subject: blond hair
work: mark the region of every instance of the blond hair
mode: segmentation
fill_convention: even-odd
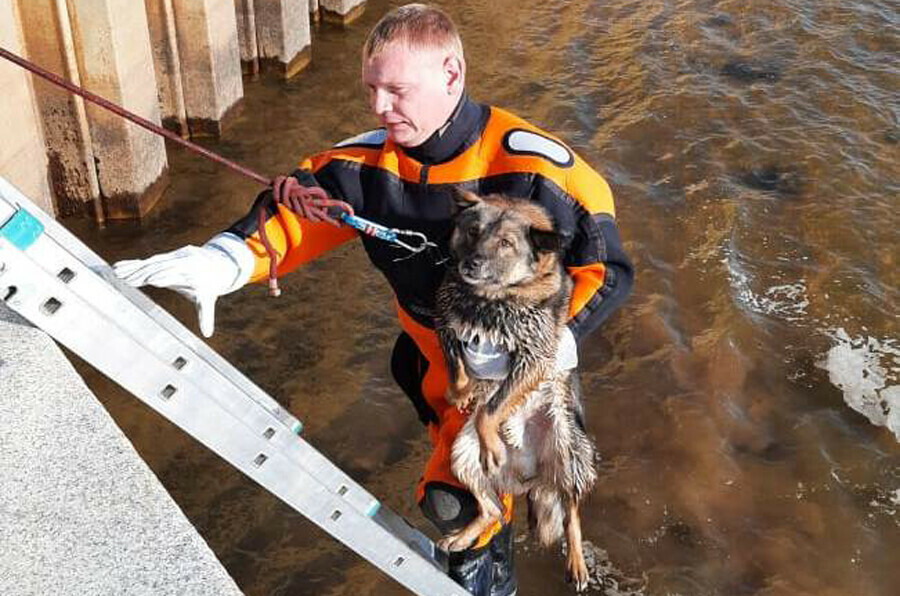
[[[460,59],[464,60],[462,43],[455,25],[449,16],[441,9],[433,5],[414,3],[399,7],[386,14],[375,26],[370,33],[363,47],[363,59],[368,60],[379,53],[388,45],[395,42],[401,42],[414,49],[436,49],[448,51]]]

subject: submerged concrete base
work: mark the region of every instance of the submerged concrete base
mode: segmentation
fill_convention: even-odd
[[[0,303],[0,420],[4,421],[0,438],[0,504],[0,594],[23,596],[58,594],[102,596],[166,594],[216,596],[241,594],[218,560],[51,339]]]
[[[170,178],[167,165],[158,178],[145,190],[141,193],[121,193],[108,197],[104,195],[102,201],[105,219],[114,220],[130,220],[142,218],[153,209],[170,183]],[[93,204],[91,204],[91,215],[97,215],[92,212]]]
[[[283,62],[277,58],[259,58],[259,65],[262,71],[266,73],[271,72],[284,79],[289,79],[295,76],[304,70],[311,62],[312,55],[310,46],[307,46],[288,63]],[[244,67],[245,74],[248,74],[249,64]]]
[[[337,24],[343,26],[348,25],[357,20],[364,13],[366,4],[365,0],[320,0],[319,5],[323,20],[328,23]]]
[[[227,129],[243,111],[243,99],[240,99],[226,110],[219,119],[215,120],[204,118],[188,117],[187,124],[191,138],[195,138],[211,137],[218,140]]]

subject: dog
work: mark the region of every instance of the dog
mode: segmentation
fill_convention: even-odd
[[[449,551],[467,549],[502,513],[500,494],[527,495],[530,528],[545,547],[559,540],[565,531],[567,542],[566,574],[580,592],[587,586],[588,573],[582,548],[579,503],[595,483],[594,445],[586,433],[577,370],[556,370],[557,351],[568,316],[572,282],[562,264],[560,239],[547,212],[534,202],[495,195],[481,196],[457,189],[455,224],[450,240],[451,263],[437,294],[437,330],[449,373],[448,403],[471,413],[452,446],[451,470],[477,499],[479,514],[467,527],[443,537],[438,545]]]

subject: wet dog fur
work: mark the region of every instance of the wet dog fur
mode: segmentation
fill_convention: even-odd
[[[534,202],[493,195],[482,197],[458,190],[456,224],[450,243],[453,261],[438,294],[438,332],[451,378],[447,399],[453,405],[472,412],[452,447],[452,471],[473,493],[479,505],[479,516],[463,529],[444,537],[439,544],[448,551],[469,548],[483,531],[502,516],[501,494],[527,495],[530,527],[542,544],[549,545],[567,535],[567,575],[581,591],[587,586],[588,574],[582,549],[579,503],[595,482],[594,447],[585,430],[577,371],[556,371],[556,352],[568,315],[572,283],[561,262],[560,240],[546,211]],[[475,378],[467,370],[461,343],[476,337],[502,347],[509,353],[508,376],[495,381]]]

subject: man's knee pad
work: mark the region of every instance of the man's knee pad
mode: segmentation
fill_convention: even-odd
[[[431,482],[425,485],[425,495],[420,505],[425,516],[445,535],[463,528],[476,518],[478,514],[478,506],[475,497],[465,489],[438,482]]]

